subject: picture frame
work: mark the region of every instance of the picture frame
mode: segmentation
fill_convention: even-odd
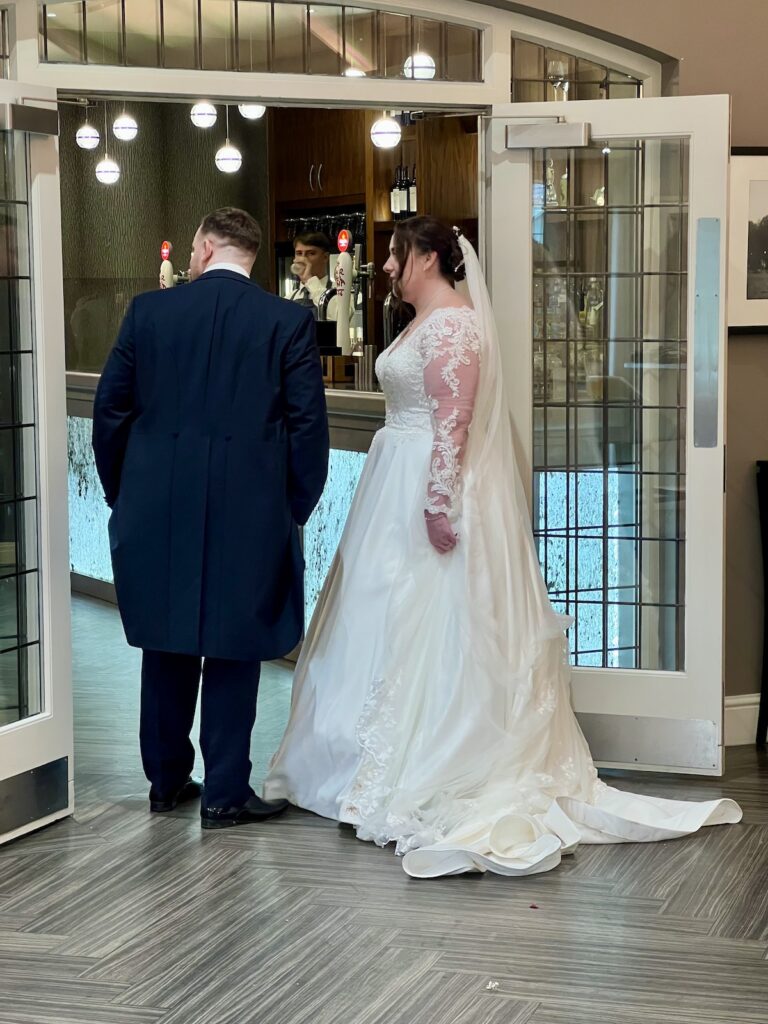
[[[768,333],[768,147],[753,148],[735,147],[731,150],[729,199],[730,211],[730,223],[728,253],[728,296],[727,317],[729,334],[749,334]]]

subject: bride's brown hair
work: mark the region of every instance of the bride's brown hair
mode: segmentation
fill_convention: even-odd
[[[401,277],[409,254],[413,251],[426,255],[432,252],[436,254],[441,275],[452,285],[465,277],[463,257],[457,236],[452,228],[431,216],[417,216],[396,223],[393,232],[393,250],[399,266],[397,281]]]

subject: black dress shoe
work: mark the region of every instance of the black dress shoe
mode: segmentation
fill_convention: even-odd
[[[169,799],[150,799],[150,811],[156,813],[162,813],[174,810],[178,804],[192,801],[200,797],[203,791],[203,783],[190,777],[176,794]]]
[[[253,794],[245,804],[240,807],[220,808],[201,806],[201,825],[203,829],[219,829],[260,822],[280,814],[286,810],[289,805],[287,800],[271,801],[265,801]]]

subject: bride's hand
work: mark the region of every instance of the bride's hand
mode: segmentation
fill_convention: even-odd
[[[431,544],[439,553],[444,554],[450,552],[457,544],[457,538],[445,513],[425,513],[425,518],[428,537]]]

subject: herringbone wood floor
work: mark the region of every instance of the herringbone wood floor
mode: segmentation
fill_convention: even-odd
[[[125,647],[114,609],[80,598],[74,606],[78,808],[76,817],[0,849],[0,1022],[6,1024],[487,1024],[766,1024],[768,1014],[768,764],[749,747],[731,751],[726,780],[624,778],[619,785],[665,795],[732,795],[744,805],[746,822],[668,844],[582,848],[551,874],[513,881],[487,875],[418,883],[407,879],[394,855],[358,842],[350,832],[298,811],[260,827],[202,833],[193,807],[169,816],[149,816],[137,747],[138,656]],[[290,674],[282,668],[265,671],[254,751],[255,777],[261,774],[285,720]]]

